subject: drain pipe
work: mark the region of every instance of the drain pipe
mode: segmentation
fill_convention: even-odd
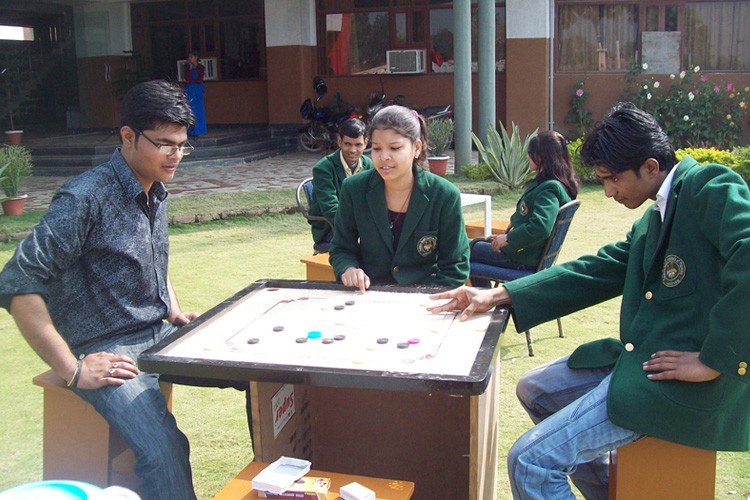
[[[549,10],[549,30],[548,34],[549,40],[549,111],[549,130],[554,130],[555,125],[554,116],[554,82],[555,60],[555,0],[548,0]]]

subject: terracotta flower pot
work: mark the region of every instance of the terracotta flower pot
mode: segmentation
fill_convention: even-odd
[[[18,145],[21,143],[23,132],[23,130],[9,130],[4,132],[5,133],[9,143],[13,145]]]
[[[445,176],[447,172],[449,156],[442,156],[438,157],[428,157],[428,163],[430,172],[440,176]]]
[[[24,211],[25,202],[28,196],[29,195],[25,195],[19,197],[11,198],[1,201],[3,212],[6,216],[15,216],[22,215]]]

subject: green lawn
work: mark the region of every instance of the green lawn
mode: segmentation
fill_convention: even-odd
[[[183,309],[204,311],[254,281],[263,278],[304,279],[304,267],[298,259],[311,253],[311,241],[306,223],[298,214],[275,213],[232,220],[172,227],[170,273]],[[31,378],[47,368],[21,339],[8,313],[0,310],[0,378],[3,382],[0,397],[4,403],[0,408],[0,491],[14,485],[41,479],[42,449],[41,437],[42,391],[31,383]],[[199,498],[209,499],[252,458],[244,407],[244,394],[231,389],[221,390],[175,386],[174,391],[174,414],[191,441],[195,482]],[[614,300],[563,319],[566,338],[559,339],[554,321],[533,330],[536,346],[536,357],[528,358],[523,336],[509,327],[501,343],[501,391],[499,447],[499,499],[510,498],[505,471],[505,457],[512,442],[531,425],[514,397],[514,385],[519,376],[532,367],[568,353],[580,343],[604,335],[617,336],[619,301]],[[581,195],[582,202],[563,250],[561,261],[572,259],[581,254],[595,252],[600,245],[622,237],[642,211],[630,211],[603,196],[600,188],[585,188]],[[720,453],[717,486],[717,498],[735,498],[728,491],[743,493],[750,490],[750,459],[746,453]],[[496,218],[508,218],[518,193],[493,195],[493,207]],[[0,264],[11,256],[14,245],[4,244],[0,246]],[[481,218],[481,207],[470,207],[466,218]],[[203,210],[201,203],[185,210]]]

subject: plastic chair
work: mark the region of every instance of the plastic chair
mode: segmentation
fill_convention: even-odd
[[[555,264],[567,234],[574,215],[580,205],[580,200],[573,200],[559,208],[556,220],[539,262],[535,270],[522,270],[500,267],[471,260],[470,265],[470,278],[480,278],[493,282],[495,287],[502,283],[530,275],[551,267]],[[529,356],[534,356],[531,332],[525,331]],[[486,238],[476,238],[469,243],[473,254],[473,247],[479,241],[486,241]],[[557,318],[559,337],[564,337],[561,320]]]
[[[325,221],[333,233],[333,223],[324,216],[310,215],[309,210],[312,203],[313,185],[313,178],[311,177],[300,182],[296,191],[296,201],[299,212],[309,221]],[[313,244],[314,255],[328,252],[331,246],[331,242],[322,242]]]

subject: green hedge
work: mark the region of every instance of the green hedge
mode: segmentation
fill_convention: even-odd
[[[744,180],[750,184],[750,146],[738,147],[731,151],[721,150],[714,148],[686,148],[676,150],[676,156],[679,162],[686,155],[692,156],[699,164],[716,163],[721,164],[733,169],[742,176]],[[592,168],[583,165],[580,158],[579,149],[582,143],[582,138],[568,143],[569,153],[577,175],[583,184],[595,184],[600,183]]]

